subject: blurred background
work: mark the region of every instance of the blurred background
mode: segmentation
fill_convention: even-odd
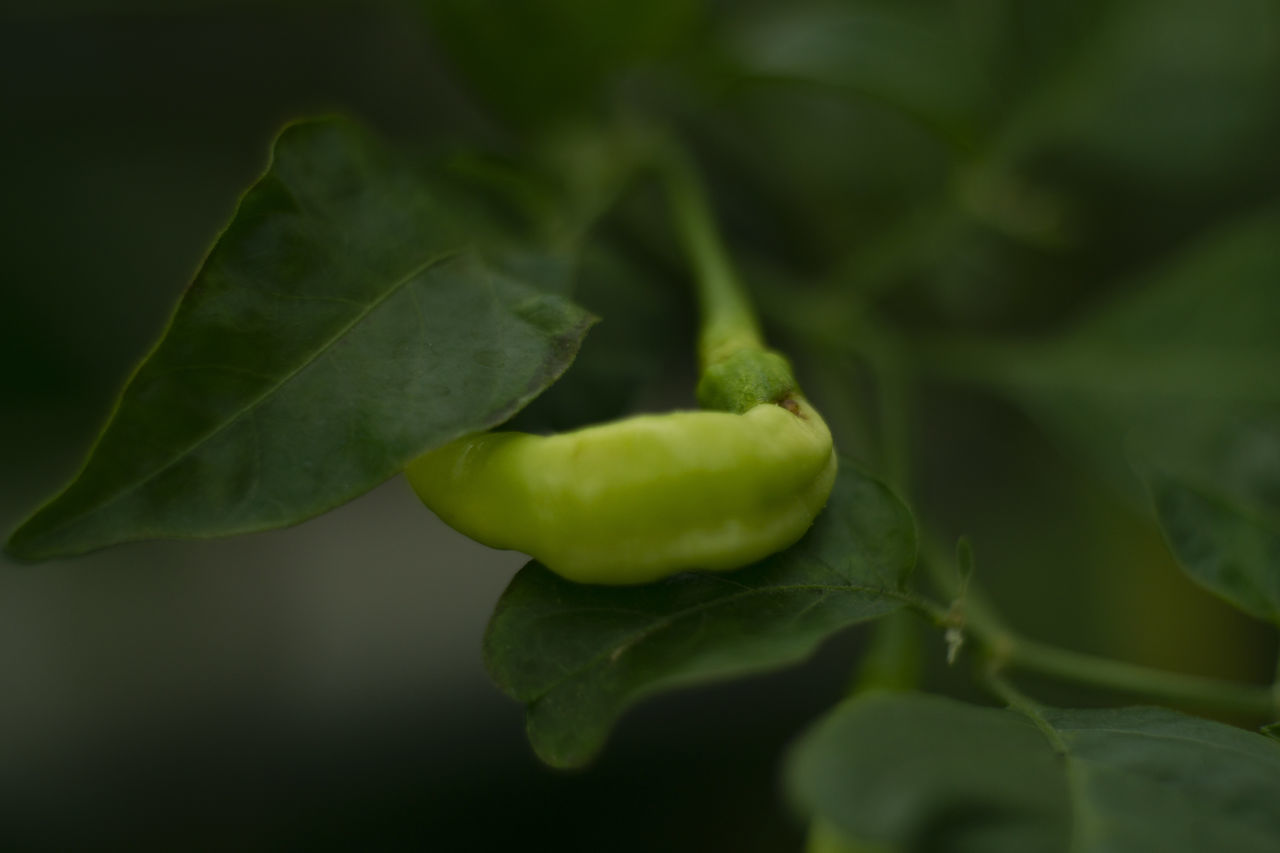
[[[9,2],[0,7],[0,258],[0,526],[6,533],[74,474],[132,366],[144,356],[241,192],[262,172],[273,133],[293,116],[353,113],[404,146],[477,146],[510,158],[541,150],[564,126],[639,111],[678,126],[702,159],[746,273],[846,451],[896,482],[943,541],[966,532],[977,547],[980,580],[1014,625],[1041,639],[1172,669],[1261,682],[1271,678],[1275,636],[1181,578],[1125,465],[1123,429],[1149,419],[1176,433],[1179,398],[1165,389],[1140,413],[1039,381],[1057,361],[1030,359],[1023,374],[990,367],[1025,355],[1024,342],[1108,328],[1127,345],[1199,334],[1193,321],[1217,318],[1212,297],[1167,325],[1134,294],[1180,273],[1182,253],[1211,242],[1200,278],[1245,283],[1220,290],[1235,319],[1201,344],[1274,330],[1280,265],[1266,226],[1280,202],[1280,5],[1270,0],[954,0],[950,2],[463,2]],[[842,695],[866,633],[853,631],[795,670],[650,700],[625,718],[600,761],[578,774],[543,769],[523,741],[522,710],[489,685],[479,654],[488,612],[523,558],[474,545],[436,522],[398,478],[344,508],[292,529],[224,541],[128,545],[76,560],[24,567],[0,558],[0,849],[330,849],[799,850],[804,830],[781,800],[776,773],[787,742]],[[670,282],[596,274],[580,298],[605,318],[561,390],[533,410],[552,421],[587,416],[564,408],[574,389],[607,386],[612,410],[665,399],[692,371],[691,305]],[[914,372],[905,387],[911,417],[899,434],[866,414],[884,403],[883,362],[841,345],[865,307],[956,369]],[[1249,400],[1247,416],[1280,504],[1275,400]],[[929,636],[930,686],[973,697],[966,673],[945,670],[941,644]],[[1044,699],[1082,705],[1107,699],[1042,684]],[[1091,321],[1117,300],[1132,302],[1126,323]],[[954,381],[967,363],[986,379]]]

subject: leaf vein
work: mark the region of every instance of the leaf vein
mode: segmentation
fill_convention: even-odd
[[[894,598],[904,603],[910,603],[909,597],[888,589],[861,586],[805,585],[796,585],[747,588],[694,606],[674,614],[669,615],[623,639],[609,648],[594,655],[579,666],[567,669],[563,677],[556,679],[543,689],[524,700],[530,706],[544,698],[569,680],[580,676],[606,662],[612,663],[625,653],[654,634],[682,620],[722,605],[760,594],[820,591],[828,593],[867,593],[888,598]]]
[[[55,533],[94,512],[101,511],[138,490],[191,454],[245,416],[251,414],[271,396],[301,374],[389,299],[424,272],[458,254],[457,250],[451,250],[430,257],[399,278],[350,321],[338,330],[279,379],[221,422],[128,486],[108,498],[66,518],[43,531],[45,536]]]

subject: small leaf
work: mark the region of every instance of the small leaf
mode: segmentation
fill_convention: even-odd
[[[1159,521],[1178,563],[1191,578],[1245,612],[1280,625],[1280,530],[1259,515],[1231,500],[1206,492],[1174,476],[1150,473],[1148,479]]]
[[[916,546],[913,521],[907,509],[883,486],[844,462],[828,506],[798,545],[747,568],[730,573],[688,573],[642,587],[586,586],[565,581],[534,562],[517,574],[497,605],[485,637],[485,658],[490,674],[503,690],[527,706],[527,728],[534,750],[549,764],[566,767],[584,764],[599,750],[616,718],[639,698],[673,687],[773,668],[804,659],[827,637],[845,627],[883,615],[901,606],[903,581],[914,563]]]
[[[1019,712],[971,706],[949,699],[919,694],[873,694],[844,704],[806,734],[793,751],[788,766],[789,790],[807,815],[851,839],[905,850],[1074,853],[1113,851],[1273,851],[1280,843],[1280,746],[1258,734],[1157,708],[1043,712],[1043,731]]]
[[[46,559],[142,538],[225,535],[292,524],[341,504],[393,475],[417,454],[462,434],[499,424],[555,380],[572,360],[592,318],[564,298],[537,288],[466,250],[482,233],[465,197],[445,185],[433,186],[350,123],[328,120],[295,124],[281,132],[267,173],[250,189],[181,301],[162,340],[133,374],[79,477],[14,533],[7,548],[21,559]]]

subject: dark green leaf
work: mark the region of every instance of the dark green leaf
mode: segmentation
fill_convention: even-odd
[[[416,171],[391,157],[355,126],[338,120],[293,124],[278,138],[269,170],[247,193],[178,307],[162,340],[134,373],[83,469],[70,486],[16,531],[7,547],[20,558],[41,559],[147,537],[190,537],[228,534],[292,524],[348,501],[396,473],[414,456],[447,440],[500,423],[551,383],[569,365],[592,318],[571,303],[514,277],[470,250],[480,232],[456,191],[426,183]]]
[[[1196,581],[1246,612],[1280,625],[1280,531],[1257,513],[1223,496],[1209,493],[1174,476],[1151,473],[1148,479],[1158,517],[1170,546],[1181,567]]]
[[[904,850],[1075,853],[1110,851],[1272,851],[1280,842],[1280,746],[1261,735],[1156,708],[1044,712],[1044,732],[1019,712],[969,706],[949,699],[924,695],[875,694],[846,703],[805,735],[791,756],[787,778],[795,801],[814,818],[854,839]]]
[[[527,731],[537,753],[552,766],[576,766],[594,757],[621,711],[644,696],[664,689],[776,667],[803,659],[825,638],[844,627],[888,613],[901,605],[903,581],[915,562],[915,532],[909,511],[881,484],[867,477],[845,460],[828,506],[801,543],[753,566],[731,573],[689,573],[643,587],[608,587],[571,584],[533,562],[518,573],[498,603],[485,638],[486,664],[494,680],[510,695],[527,706]]]
[[[1229,850],[1241,853],[1275,851],[1280,843],[1280,745],[1252,732],[1158,708],[1132,708],[1115,710],[1049,711],[1045,716],[1066,747],[1065,775],[1070,779],[1077,848],[1084,850],[1185,851]]]

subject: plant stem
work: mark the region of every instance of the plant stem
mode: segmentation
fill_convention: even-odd
[[[1237,713],[1270,718],[1280,713],[1280,690],[1273,686],[1248,685],[1211,678],[1172,672],[1064,649],[1027,638],[1006,626],[972,581],[969,589],[947,617],[940,619],[936,608],[924,611],[938,624],[962,629],[989,655],[995,668],[1033,672],[1076,683],[1202,709]],[[950,560],[935,539],[926,536],[924,544],[926,566],[932,581],[946,594],[955,595],[959,592],[954,575],[947,570]]]
[[[860,660],[848,691],[850,695],[874,689],[911,690],[919,686],[921,679],[921,626],[909,609],[905,609],[887,615],[876,622],[868,647]]]
[[[961,623],[967,634],[991,659],[992,671],[1017,670],[1051,676],[1078,684],[1112,690],[1192,707],[1271,718],[1280,713],[1280,695],[1270,686],[1245,684],[1163,670],[1069,650],[1032,640],[988,620],[972,610],[968,601],[962,609],[949,612],[937,605],[925,602],[912,605],[940,628]]]
[[[755,313],[735,272],[714,219],[704,186],[687,156],[672,145],[667,146],[660,161],[672,205],[677,232],[692,262],[702,318],[702,326],[699,339],[699,354],[702,367],[719,362],[740,349],[764,349],[763,340]]]
[[[998,667],[987,665],[983,672],[983,682],[993,693],[1004,701],[1010,709],[1021,713],[1032,720],[1059,753],[1066,754],[1066,745],[1058,731],[1048,722],[1043,713],[1043,707],[1028,696],[1020,691],[1010,682],[1001,676]]]
[[[1070,651],[1006,634],[1001,639],[1006,653],[1003,662],[1012,668],[1033,671],[1078,682],[1206,709],[1210,708],[1268,717],[1277,712],[1276,696],[1266,687],[1239,684],[1216,679],[1159,670],[1102,657]]]

